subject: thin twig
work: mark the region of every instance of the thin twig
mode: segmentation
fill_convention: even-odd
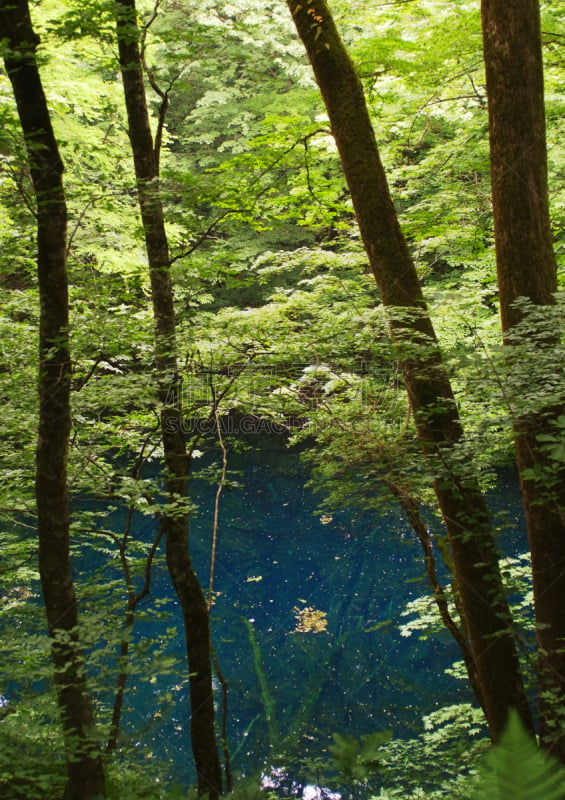
[[[218,441],[222,454],[222,466],[215,497],[212,530],[211,560],[210,567],[208,595],[208,611],[210,611],[214,601],[214,580],[217,548],[219,517],[220,498],[224,488],[228,464],[227,451],[221,431],[221,424],[217,406],[214,402],[214,415],[216,423]],[[214,391],[212,386],[212,393]]]

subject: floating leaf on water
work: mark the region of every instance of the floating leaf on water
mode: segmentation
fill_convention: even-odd
[[[293,633],[320,633],[327,630],[327,616],[326,612],[307,606],[301,609],[296,606],[293,609],[297,623]]]

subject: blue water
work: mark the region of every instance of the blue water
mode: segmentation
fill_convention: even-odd
[[[423,639],[402,636],[399,629],[406,602],[428,593],[420,546],[400,513],[355,513],[349,509],[325,516],[316,510],[319,499],[305,485],[310,477],[297,452],[287,450],[282,437],[255,438],[247,451],[229,454],[230,479],[238,483],[222,493],[212,623],[214,645],[229,688],[228,736],[235,775],[268,775],[272,768],[287,767],[289,792],[301,797],[300,784],[317,782],[316,758],[327,764],[332,732],[359,736],[390,729],[395,737],[410,738],[421,732],[423,716],[444,706],[472,699],[466,685],[443,672],[460,656],[446,632]],[[166,571],[162,545],[154,561],[151,595],[137,609],[131,652],[131,673],[124,705],[120,743],[127,763],[136,757],[157,777],[186,786],[194,781],[188,730],[189,701],[182,618]],[[123,533],[126,517],[124,509],[108,509],[101,500],[81,498],[78,509],[98,514],[99,535],[76,534],[75,566],[85,632],[92,637],[90,688],[97,699],[100,727],[108,724],[117,673],[116,657],[125,611],[125,591],[115,544],[101,529]],[[215,486],[203,479],[219,454],[206,454],[194,468],[190,495],[199,508],[191,520],[191,553],[202,584],[208,587]],[[504,550],[515,553],[526,550],[516,479],[503,472],[489,502],[496,515],[504,514]],[[135,569],[135,541],[151,542],[158,528],[154,517],[138,515],[132,523],[130,554],[136,591],[141,587],[144,559],[140,556]],[[24,689],[6,677],[0,684],[0,697],[15,703]],[[45,692],[45,683],[35,684],[31,691]],[[37,624],[44,630],[43,614],[37,614]],[[41,602],[37,594],[29,602]]]
[[[406,602],[428,593],[420,547],[404,518],[393,509],[386,513],[355,513],[349,509],[325,516],[315,509],[320,499],[305,486],[310,476],[296,451],[287,451],[283,437],[252,437],[248,451],[229,454],[230,480],[238,482],[222,493],[215,582],[216,600],[212,610],[213,641],[229,688],[229,742],[235,775],[267,775],[272,768],[287,767],[289,792],[302,797],[297,785],[316,782],[315,758],[327,763],[332,732],[359,736],[390,729],[395,737],[410,738],[422,731],[422,716],[449,704],[471,700],[467,686],[444,673],[459,655],[445,631],[424,640],[402,637],[399,628]],[[155,777],[189,786],[194,780],[188,733],[189,700],[182,618],[166,571],[162,545],[154,561],[151,595],[137,609],[120,742],[127,763],[135,756]],[[99,516],[78,525],[84,532],[75,534],[75,564],[84,634],[91,636],[90,690],[97,699],[99,728],[108,724],[117,674],[116,657],[125,611],[125,592],[115,543],[101,529],[123,535],[126,511],[106,507],[103,500],[81,497],[75,511],[88,511]],[[203,479],[218,457],[217,451],[196,461],[190,495],[198,507],[191,521],[191,553],[202,584],[208,586],[215,485]],[[503,472],[489,502],[496,515],[504,514],[502,544],[508,553],[526,550],[516,478]],[[135,567],[136,542],[151,542],[158,528],[154,517],[138,515],[133,521],[129,548],[136,591],[141,587],[144,559],[140,553]],[[0,684],[0,702],[18,703],[25,693],[43,693],[48,683],[32,676],[21,685],[6,674]],[[36,625],[44,632],[43,614],[36,613],[40,597],[32,592],[29,600]],[[98,525],[97,536],[85,532]]]
[[[240,485],[222,493],[215,585],[218,594],[212,612],[213,638],[223,673],[229,682],[229,739],[234,773],[249,775],[284,763],[297,780],[309,781],[311,758],[324,757],[333,731],[358,736],[388,728],[397,737],[409,737],[421,730],[421,717],[442,706],[471,699],[466,686],[443,673],[459,655],[445,633],[422,641],[401,636],[398,627],[405,603],[427,592],[421,549],[400,513],[356,514],[345,511],[327,517],[315,511],[319,499],[305,485],[308,475],[297,454],[286,452],[281,441],[266,440],[244,454],[230,455],[230,469]],[[160,609],[166,620],[142,619],[136,623],[135,635],[143,674],[132,677],[124,711],[124,742],[138,749],[140,757],[161,765],[168,777],[185,784],[193,779],[187,735],[188,698],[181,616],[161,557],[156,560],[151,596],[170,599]],[[215,487],[199,479],[196,469],[191,491],[200,508],[191,523],[191,551],[201,582],[207,587]],[[180,660],[163,676],[151,660],[156,647]],[[510,508],[517,508],[509,483],[494,499],[494,505],[510,502]],[[152,521],[142,517],[137,523],[140,535],[151,538],[155,529]],[[317,620],[320,630],[300,631],[300,621]]]

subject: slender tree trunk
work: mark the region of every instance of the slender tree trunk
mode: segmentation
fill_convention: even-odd
[[[482,20],[488,101],[493,210],[498,280],[503,331],[507,334],[520,319],[520,313],[512,304],[521,296],[537,305],[551,305],[557,288],[555,258],[550,223],[548,200],[543,72],[538,0],[482,0]],[[539,680],[542,741],[561,761],[565,762],[565,731],[557,706],[561,706],[565,692],[565,470],[550,461],[540,445],[539,434],[556,434],[552,424],[565,410],[562,406],[515,419],[515,444],[532,558],[533,581],[539,652]],[[548,472],[553,474],[553,487],[546,484]],[[546,346],[551,348],[553,342],[548,339]]]
[[[62,179],[63,167],[54,135],[36,61],[36,50],[39,40],[32,27],[27,0],[1,0],[0,5],[0,37],[8,41],[9,50],[5,58],[6,70],[11,80],[26,144],[37,205],[37,233],[40,318],[39,427],[36,457],[36,488],[39,546],[39,568],[49,631],[53,640],[52,653],[55,669],[55,680],[66,745],[68,781],[65,796],[69,800],[91,800],[105,796],[104,772],[98,744],[93,731],[93,717],[87,694],[83,659],[78,638],[77,602],[72,578],[69,547],[69,505],[67,475],[68,443],[71,423],[70,410],[70,383],[71,371],[68,324],[68,299],[66,257],[67,213]]]
[[[166,537],[166,552],[168,569],[183,612],[187,649],[191,706],[191,741],[198,778],[198,793],[214,800],[221,794],[221,771],[215,735],[209,621],[207,604],[191,562],[188,539],[187,482],[187,455],[182,416],[182,402],[177,364],[175,337],[175,320],[168,245],[160,196],[158,160],[150,127],[140,53],[135,0],[115,0],[119,54],[128,119],[129,132],[137,181],[138,196],[144,231],[149,266],[155,324],[155,366],[162,406],[161,423],[167,486],[171,510],[163,515],[161,523]]]
[[[316,0],[303,4],[294,0],[287,0],[299,34],[305,46],[324,100],[353,202],[366,251],[379,288],[383,305],[388,309],[390,329],[396,348],[420,441],[435,475],[434,488],[447,532],[485,711],[492,738],[498,739],[504,727],[510,708],[517,707],[528,729],[533,726],[523,685],[508,605],[503,590],[488,511],[483,495],[465,457],[463,432],[451,386],[442,362],[440,350],[426,307],[416,271],[398,222],[367,109],[362,86],[324,0]]]

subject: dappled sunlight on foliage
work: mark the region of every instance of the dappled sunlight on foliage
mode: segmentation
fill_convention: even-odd
[[[562,508],[565,461],[565,315],[564,3],[541,4],[552,240],[558,264],[555,304],[539,306],[522,297],[512,307],[519,321],[501,337],[491,189],[487,95],[479,4],[465,1],[332,2],[332,11],[360,76],[393,203],[439,343],[417,329],[426,316],[424,303],[384,307],[361,236],[363,227],[344,176],[331,122],[293,23],[293,15],[281,2],[138,0],[140,44],[158,175],[141,185],[162,209],[170,253],[152,289],[144,232],[117,55],[115,4],[106,0],[48,0],[30,4],[34,28],[39,34],[38,64],[64,169],[69,316],[71,423],[68,456],[72,577],[77,586],[79,626],[54,641],[82,641],[75,675],[86,676],[95,716],[95,742],[105,751],[124,702],[114,753],[107,752],[108,798],[186,798],[188,770],[165,739],[180,736],[188,753],[188,691],[196,681],[171,643],[183,640],[166,572],[165,522],[187,516],[192,550],[211,616],[218,743],[222,741],[222,669],[227,674],[228,716],[235,780],[232,799],[435,800],[509,796],[519,781],[528,800],[557,798],[561,780],[514,721],[476,784],[488,738],[481,711],[467,703],[428,701],[436,680],[467,687],[473,671],[457,651],[443,674],[409,661],[417,639],[428,654],[470,641],[448,524],[436,491],[452,482],[460,500],[471,485],[488,498],[504,590],[512,611],[511,632],[531,699],[536,691],[538,658],[531,566],[517,496],[515,441],[526,432],[540,457],[519,476],[537,492],[537,508]],[[38,147],[23,135],[5,67],[0,70],[0,551],[0,794],[8,800],[55,800],[65,792],[65,757],[38,571],[36,479],[40,304],[36,270],[38,211],[29,158]],[[163,355],[177,366],[158,383],[152,298],[162,275],[172,278],[175,340]],[[187,446],[178,471],[190,491],[168,491],[163,431]],[[465,436],[421,444],[421,427],[454,409]],[[454,391],[414,413],[414,389],[434,385],[441,375]],[[388,548],[394,550],[397,588],[374,609]],[[294,540],[315,541],[336,555],[327,573],[316,572],[320,551],[295,556]],[[258,463],[263,442],[297,453],[290,479],[281,458]],[[352,730],[353,712],[325,708],[333,692],[342,693],[369,728]],[[290,517],[297,495],[315,494],[307,522]],[[551,686],[542,692],[541,713],[550,706],[563,716],[563,698]],[[284,664],[288,699],[278,698],[270,666]],[[321,50],[324,19],[313,4],[306,12]],[[414,718],[410,726],[386,734],[397,712]],[[474,511],[457,535],[470,541],[478,524]],[[381,707],[385,684],[399,700]],[[180,410],[168,430],[162,421],[172,407]],[[5,37],[0,43],[2,59],[12,56]],[[388,667],[399,657],[403,680]],[[420,671],[410,687],[405,673]]]

